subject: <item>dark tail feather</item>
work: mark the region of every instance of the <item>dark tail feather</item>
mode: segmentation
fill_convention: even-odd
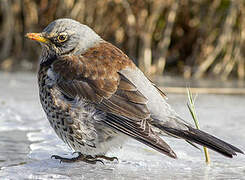
[[[159,124],[155,125],[155,126],[167,133],[171,135],[173,135],[198,144],[204,146],[217,152],[227,157],[233,158],[233,155],[238,155],[235,153],[240,153],[245,154],[241,150],[237,148],[232,145],[225,142],[209,134],[197,129],[187,126],[188,130],[184,130],[168,127]]]

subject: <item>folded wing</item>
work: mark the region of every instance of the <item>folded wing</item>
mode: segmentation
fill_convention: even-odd
[[[57,86],[64,95],[70,98],[80,97],[89,102],[94,104],[96,108],[105,112],[106,112],[106,118],[102,120],[106,125],[134,138],[135,139],[173,158],[177,158],[175,154],[167,144],[157,135],[153,131],[150,123],[151,121],[151,114],[146,105],[148,100],[129,79],[124,76],[120,71],[125,68],[129,68],[133,69],[136,68],[132,61],[122,52],[111,44],[104,42],[95,47],[90,49],[85,53],[78,56],[68,55],[59,57],[52,65],[53,71],[58,75]]]

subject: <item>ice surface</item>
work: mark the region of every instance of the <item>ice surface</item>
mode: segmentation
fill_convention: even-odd
[[[172,159],[161,154],[131,139],[121,148],[108,153],[109,156],[117,156],[120,162],[105,162],[105,165],[100,164],[92,165],[81,162],[71,164],[65,163],[60,163],[56,160],[50,158],[51,154],[56,154],[64,156],[71,157],[71,151],[62,141],[58,139],[54,132],[50,127],[40,106],[37,91],[36,77],[32,74],[8,74],[0,73],[0,179],[245,179],[245,156],[240,154],[232,159],[226,158],[209,150],[212,162],[208,167],[204,161],[204,154],[183,141],[164,137],[164,138],[174,150],[178,156],[177,160]],[[245,96],[203,95],[199,95],[196,104],[201,128],[206,131],[215,135],[245,150],[245,115],[244,110],[245,100]],[[186,104],[187,100],[186,95],[168,95],[168,101],[184,119],[191,119]]]

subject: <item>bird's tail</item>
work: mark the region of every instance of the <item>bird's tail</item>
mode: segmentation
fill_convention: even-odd
[[[238,155],[235,153],[240,153],[244,154],[243,151],[242,151],[236,147],[217,138],[207,133],[189,126],[188,125],[184,125],[187,127],[184,129],[180,129],[174,128],[160,124],[154,124],[154,126],[160,129],[166,133],[172,136],[177,137],[184,139],[189,142],[191,142],[204,146],[217,152],[227,157],[233,158],[233,155]]]

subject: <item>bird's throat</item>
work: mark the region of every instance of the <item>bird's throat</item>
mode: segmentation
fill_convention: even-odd
[[[51,54],[46,54],[46,56],[41,56],[42,58],[40,61],[40,67],[47,67],[51,66],[51,65],[57,58],[57,56],[56,55],[52,53],[53,54],[49,53]]]

